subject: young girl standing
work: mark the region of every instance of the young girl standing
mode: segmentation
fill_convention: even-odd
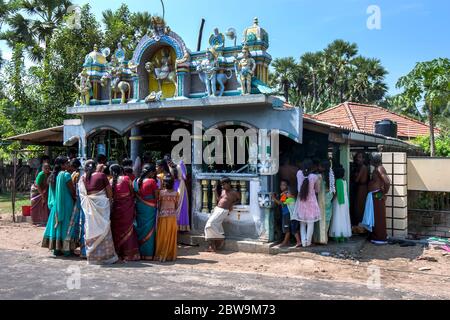
[[[313,173],[313,162],[309,159],[305,159],[302,169],[298,171],[297,175],[298,187],[298,195],[295,207],[295,211],[297,218],[301,223],[301,237],[303,247],[311,246],[314,229],[314,223],[321,219],[321,214],[316,194],[320,192],[320,183],[318,175]]]
[[[177,234],[178,230],[177,219],[177,211],[179,200],[179,195],[177,191],[173,189],[174,181],[170,175],[166,175],[163,180],[163,190],[160,191],[158,199],[158,210],[156,244],[156,249],[155,258],[161,262],[177,260]]]
[[[333,202],[333,213],[329,232],[329,236],[336,239],[337,241],[341,241],[352,236],[352,232],[350,216],[349,209],[349,201],[347,187],[347,182],[344,180],[345,172],[344,168],[340,167],[335,169],[336,187],[336,196]]]

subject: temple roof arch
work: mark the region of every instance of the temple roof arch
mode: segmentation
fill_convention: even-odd
[[[132,61],[136,64],[140,64],[143,56],[149,48],[155,45],[167,45],[173,48],[176,54],[177,60],[181,60],[188,56],[190,53],[181,37],[173,31],[171,31],[166,34],[160,35],[151,35],[153,36],[146,35],[141,39],[136,48],[133,55]]]

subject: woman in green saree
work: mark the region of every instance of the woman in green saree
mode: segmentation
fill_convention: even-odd
[[[66,236],[68,233],[73,212],[75,200],[75,189],[71,179],[71,175],[66,171],[68,162],[66,157],[60,156],[55,161],[55,165],[52,173],[49,178],[49,186],[48,205],[50,212],[43,239],[42,246],[53,251],[54,255],[63,255],[67,256],[71,255],[78,244],[76,239],[67,239]]]
[[[155,179],[156,173],[156,169],[154,165],[148,164],[144,166],[141,176],[132,183],[136,194],[136,229],[138,236],[139,248],[142,260],[152,260],[155,252],[156,224],[156,194],[158,189],[157,182]]]

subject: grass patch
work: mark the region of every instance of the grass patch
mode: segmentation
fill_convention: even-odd
[[[12,212],[11,195],[10,193],[0,193],[0,213],[1,215],[6,214],[11,214]],[[21,213],[22,208],[20,207],[24,206],[28,206],[31,204],[30,199],[29,193],[18,193],[16,196],[16,214]]]

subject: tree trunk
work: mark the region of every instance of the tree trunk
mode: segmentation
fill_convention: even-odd
[[[289,85],[288,81],[285,81],[284,84],[284,96],[287,103],[289,102]]]
[[[316,77],[314,72],[312,73],[313,77],[313,95],[316,102],[318,99],[317,88]]]
[[[433,110],[431,106],[427,104],[429,120],[430,138],[430,156],[433,157],[435,156],[435,142],[434,127],[434,123]]]

